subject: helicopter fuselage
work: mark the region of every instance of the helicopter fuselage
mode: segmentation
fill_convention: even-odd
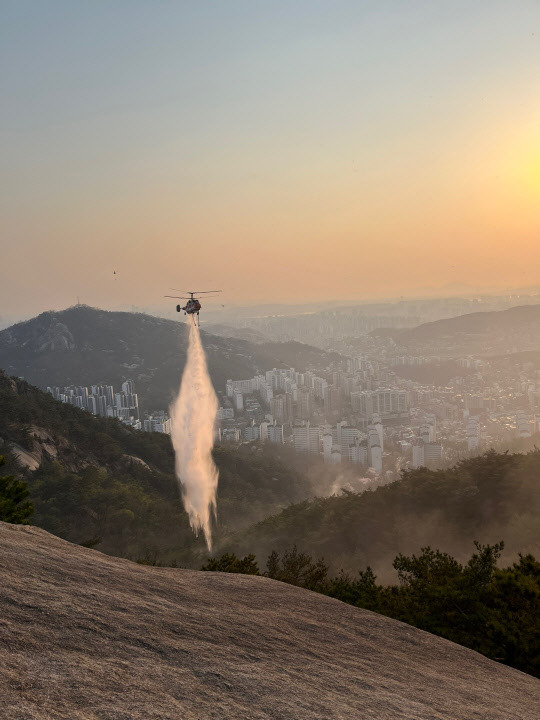
[[[188,300],[185,306],[181,307],[180,305],[177,305],[177,312],[183,311],[187,314],[195,314],[199,312],[201,308],[200,302],[195,298]]]

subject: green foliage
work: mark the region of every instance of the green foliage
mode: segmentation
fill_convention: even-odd
[[[422,553],[418,558],[414,555],[407,557],[401,554],[396,557],[392,565],[397,571],[401,584],[410,587],[417,584],[425,586],[435,583],[443,584],[450,581],[462,570],[462,566],[449,555],[428,547],[422,549]]]
[[[161,567],[162,565],[158,558],[158,553],[154,550],[147,550],[145,554],[137,558],[136,561],[139,564],[149,566],[154,566]]]
[[[322,558],[320,558],[314,562],[309,554],[299,552],[295,544],[293,548],[284,552],[281,558],[276,551],[272,551],[267,561],[267,576],[290,584],[318,591],[324,589],[328,571],[328,567]]]
[[[348,574],[343,571],[336,577],[330,580],[326,589],[327,594],[349,604],[378,612],[380,610],[379,595],[379,588],[376,583],[376,577],[369,565],[365,571],[359,571],[357,579],[354,579]]]
[[[233,554],[227,553],[218,558],[209,558],[206,563],[200,569],[204,571],[213,571],[229,573],[237,573],[255,575],[259,575],[259,568],[255,556],[251,555],[245,556],[242,560]]]
[[[540,624],[540,564],[529,554],[508,568],[498,569],[496,565],[503,547],[503,542],[492,545],[476,544],[476,551],[463,566],[452,557],[426,546],[418,557],[398,555],[393,563],[401,583],[397,586],[377,586],[373,573],[361,573],[358,581],[352,581],[348,578],[340,578],[331,582],[327,590],[328,594],[355,605],[376,611],[471,648],[490,657],[535,675],[540,673],[539,650]]]
[[[243,528],[310,496],[312,492],[311,484],[303,474],[292,468],[286,457],[280,458],[272,447],[259,447],[254,451],[251,447],[235,448],[224,446],[217,446],[212,454],[219,470],[218,499],[218,513],[219,525],[224,529],[232,526],[236,530]]]
[[[9,474],[0,478],[0,521],[18,524],[27,524],[29,517],[33,514],[34,510],[33,504],[26,499],[29,495],[26,483],[18,480]],[[0,455],[0,467],[5,464],[4,458]]]
[[[310,555],[298,551],[296,545],[281,556],[275,550],[268,556],[266,573],[268,577],[323,593],[347,603],[391,617],[473,649],[491,658],[537,676],[540,672],[539,644],[540,632],[540,564],[532,555],[520,556],[519,562],[503,569],[496,568],[503,546],[503,542],[484,546],[475,542],[476,550],[464,566],[445,553],[425,547],[418,556],[397,555],[393,564],[398,573],[399,585],[378,585],[374,571],[369,567],[354,578],[342,571],[335,578],[328,578],[328,568],[322,559],[314,561]],[[248,555],[242,562],[233,554],[226,554],[217,559],[211,560],[201,569],[228,572],[247,572],[240,563],[248,561],[256,568],[255,555]]]
[[[230,539],[222,549],[238,553],[253,552],[259,557],[267,556],[271,549],[281,552],[293,544],[314,555],[323,555],[334,572],[343,567],[347,572],[370,565],[379,575],[384,572],[387,579],[390,562],[398,550],[409,553],[417,547],[434,546],[443,541],[447,550],[460,562],[466,560],[471,541],[476,537],[483,543],[491,543],[498,538],[506,537],[505,558],[514,557],[521,551],[540,553],[538,518],[540,514],[540,494],[537,489],[540,472],[540,449],[525,454],[501,454],[490,452],[463,461],[451,468],[440,470],[421,468],[404,472],[399,480],[371,491],[307,500],[287,508]],[[444,558],[433,559],[435,572],[437,562],[444,566]]]
[[[162,547],[178,548],[194,541],[178,496],[174,501],[163,497],[155,490],[152,474],[136,468],[133,474],[126,470],[117,470],[114,475],[105,469],[91,466],[72,473],[58,462],[44,463],[32,474],[31,489],[36,508],[34,522],[48,531],[74,542],[85,544],[99,542],[101,551],[136,558],[150,550],[160,554]]]
[[[531,555],[519,556],[519,561],[510,567],[496,571],[493,576],[489,597],[484,596],[489,605],[489,634],[491,642],[499,649],[499,657],[502,661],[537,676],[540,676],[540,563]]]

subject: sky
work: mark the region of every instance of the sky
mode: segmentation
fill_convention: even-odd
[[[493,289],[540,284],[540,1],[450,1],[272,0],[92,0],[2,0],[0,12],[1,271],[0,316],[30,315],[80,302],[107,308],[160,306],[171,289],[224,288],[223,303],[350,300],[453,292],[456,288]]]

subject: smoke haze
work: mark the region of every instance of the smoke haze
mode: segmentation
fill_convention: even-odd
[[[211,524],[211,516],[216,513],[216,495],[218,479],[218,472],[211,455],[214,427],[218,406],[217,398],[208,372],[205,353],[201,342],[199,330],[196,324],[190,322],[187,358],[178,395],[170,408],[170,414],[172,421],[172,441],[175,454],[175,470],[182,494],[184,506],[189,516],[191,527],[197,535],[202,528],[209,551],[212,547]]]

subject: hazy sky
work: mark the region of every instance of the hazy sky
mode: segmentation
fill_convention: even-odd
[[[158,305],[170,287],[224,287],[226,302],[353,298],[421,293],[459,283],[480,288],[540,283],[540,1],[400,1],[234,0],[131,0],[53,1],[2,0],[0,22],[1,61],[2,225],[0,315],[27,313],[84,302],[105,307]]]

